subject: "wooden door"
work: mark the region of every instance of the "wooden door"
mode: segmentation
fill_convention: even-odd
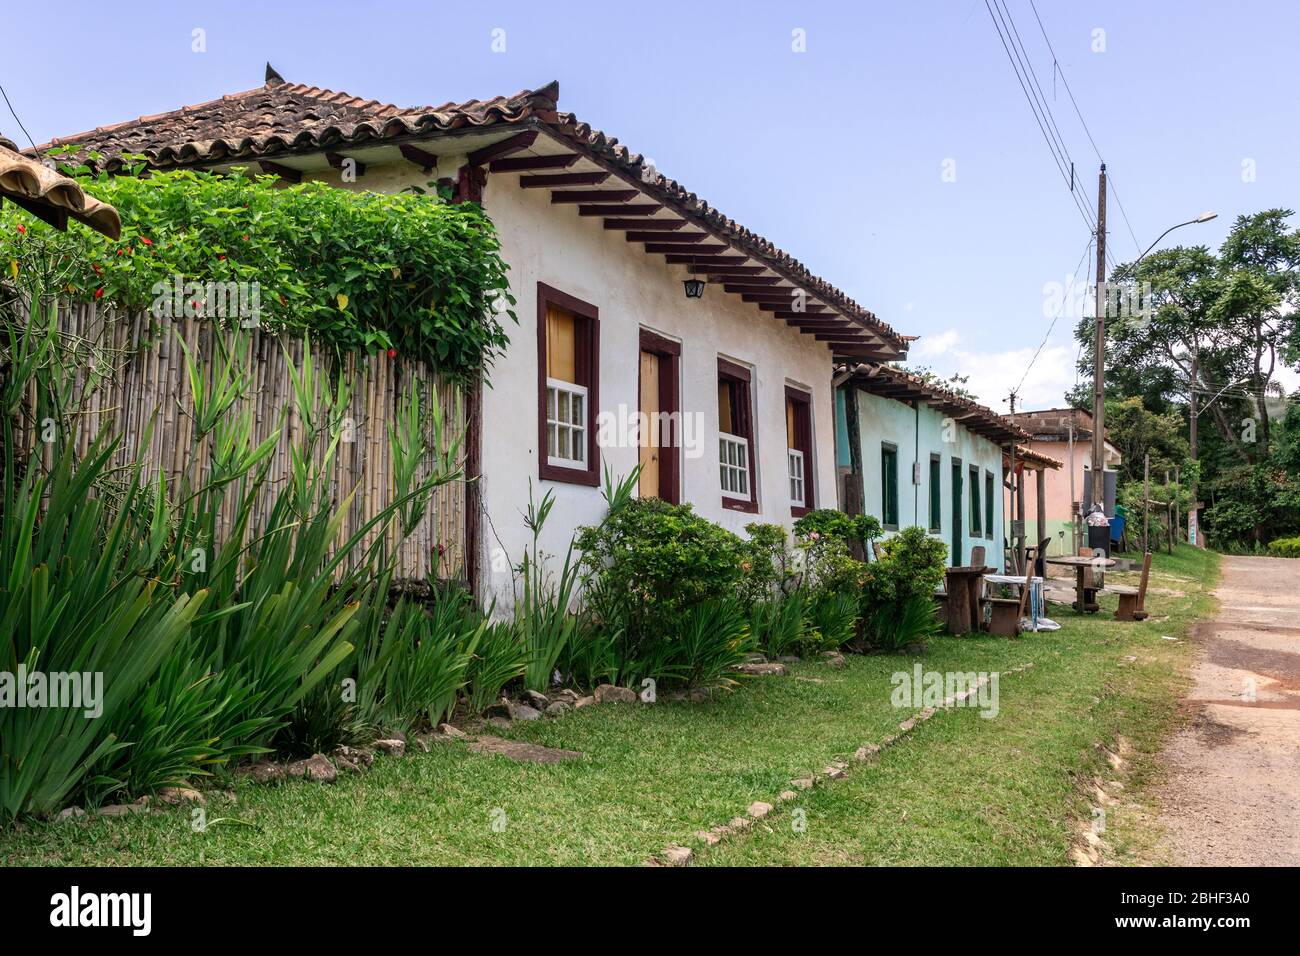
[[[639,458],[641,469],[639,480],[639,492],[641,497],[663,497],[661,486],[661,466],[662,454],[660,443],[659,414],[662,410],[661,391],[661,355],[643,350],[640,353],[640,410],[643,415],[642,421],[645,431],[640,437]]]

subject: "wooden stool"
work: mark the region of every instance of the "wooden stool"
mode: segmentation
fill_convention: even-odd
[[[1119,596],[1119,603],[1115,616],[1116,620],[1131,621],[1139,621],[1144,620],[1149,616],[1144,607],[1144,603],[1147,586],[1152,555],[1148,551],[1144,557],[1139,587],[1135,589],[1127,586],[1113,586],[1106,589],[1115,593]]]
[[[1020,632],[1020,620],[1023,618],[1031,584],[1031,575],[1027,575],[1021,585],[1020,597],[1016,599],[1008,598],[986,598],[992,609],[989,631],[993,635],[1016,637]]]

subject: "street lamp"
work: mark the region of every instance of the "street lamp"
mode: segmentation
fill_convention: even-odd
[[[1189,385],[1189,447],[1191,460],[1195,462],[1198,458],[1198,421],[1197,396],[1195,386],[1197,376],[1198,356],[1194,350],[1192,358]],[[1170,227],[1163,232],[1134,262],[1135,267],[1166,236],[1176,229],[1187,225],[1204,223],[1217,218],[1217,212],[1206,211],[1193,219]],[[1194,481],[1191,490],[1192,501],[1188,512],[1189,520],[1188,537],[1193,545],[1197,544],[1196,538],[1199,534],[1199,517],[1197,505],[1197,488]],[[1094,444],[1093,455],[1094,467],[1099,458],[1100,435],[1094,434]]]
[[[1095,298],[1093,429],[1091,455],[1092,485],[1092,503],[1099,506],[1104,503],[1105,472],[1104,465],[1104,394],[1105,318],[1102,291],[1105,280],[1105,211],[1106,173],[1104,163],[1100,171],[1097,240],[1097,284]],[[1133,262],[1134,267],[1171,232],[1184,226],[1207,222],[1217,218],[1217,212],[1207,211],[1192,219],[1169,227]],[[1191,442],[1192,458],[1196,461],[1195,393],[1192,389],[1192,407]],[[1193,487],[1193,508],[1190,513],[1194,527],[1197,515],[1195,508],[1195,490]],[[1196,360],[1195,354],[1192,361],[1193,381],[1195,377]]]
[[[1135,260],[1134,265],[1141,261],[1163,238],[1176,229],[1186,225],[1197,224],[1207,222],[1217,218],[1217,213],[1212,211],[1208,211],[1203,213],[1191,220],[1172,226],[1167,229]]]

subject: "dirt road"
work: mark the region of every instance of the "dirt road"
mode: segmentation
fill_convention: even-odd
[[[1167,853],[1173,863],[1189,865],[1300,865],[1300,560],[1225,556],[1221,582],[1215,593],[1221,603],[1219,619],[1197,626],[1201,650],[1193,675],[1196,683],[1185,703],[1192,720],[1171,742],[1163,756],[1170,776],[1159,792]]]

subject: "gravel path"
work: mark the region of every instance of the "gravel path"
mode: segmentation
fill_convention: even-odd
[[[1222,605],[1219,619],[1199,625],[1195,636],[1202,646],[1193,674],[1196,683],[1184,704],[1192,720],[1171,742],[1162,756],[1170,775],[1159,792],[1165,847],[1174,863],[1188,865],[1300,865],[1300,560],[1225,556],[1221,581],[1215,593]]]

